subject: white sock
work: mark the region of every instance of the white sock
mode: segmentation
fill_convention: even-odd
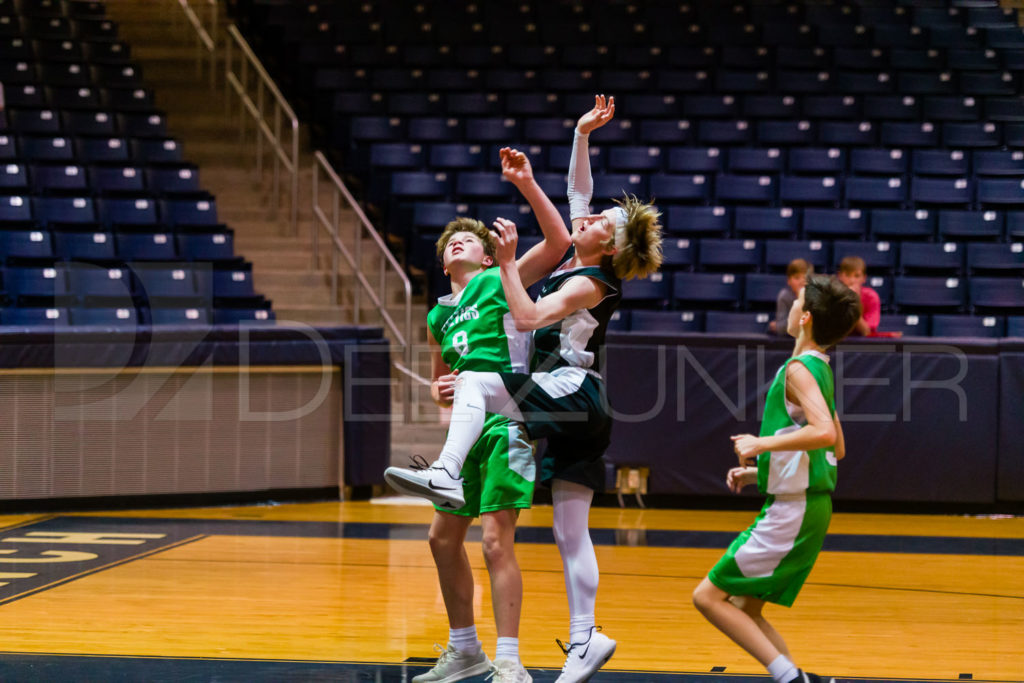
[[[468,627],[456,629],[450,628],[448,643],[461,652],[474,653],[478,651],[482,644],[478,639],[475,624]]]
[[[520,662],[519,655],[519,643],[518,638],[506,637],[499,637],[497,640],[495,655],[495,660],[502,659],[511,660],[516,662]]]
[[[523,422],[523,417],[498,373],[467,371],[460,374],[456,386],[448,435],[438,459],[452,477],[458,477],[472,447],[482,433],[487,413],[499,413],[519,422]]]
[[[589,531],[589,512],[594,490],[582,485],[557,479],[552,482],[553,512],[553,531],[562,560],[570,617],[590,618],[589,624],[593,627],[599,576],[599,572],[596,555]],[[586,632],[578,641],[576,625],[570,621],[570,642],[584,642],[590,637]]]
[[[570,643],[583,643],[588,642],[591,636],[591,632],[595,625],[595,617],[593,613],[585,615],[575,615],[570,618]]]
[[[774,661],[769,664],[767,668],[773,679],[777,683],[785,683],[794,679],[798,674],[798,669],[795,664],[784,655],[780,654]]]

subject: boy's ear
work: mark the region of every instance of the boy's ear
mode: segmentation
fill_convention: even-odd
[[[618,251],[617,247],[614,244],[604,247],[602,254],[610,256],[614,256]]]
[[[482,263],[485,267],[489,267],[493,265],[494,261],[493,257],[485,254],[483,258]]]
[[[808,311],[802,311],[799,322],[802,327],[810,323],[812,319],[812,314]]]

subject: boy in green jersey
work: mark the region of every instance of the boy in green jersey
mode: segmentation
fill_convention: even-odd
[[[428,535],[450,624],[449,644],[432,670],[413,679],[414,683],[436,683],[456,681],[494,671],[494,680],[503,683],[528,683],[531,679],[519,660],[518,631],[522,597],[522,579],[514,552],[514,533],[518,510],[531,506],[535,476],[533,449],[522,426],[499,415],[489,414],[484,429],[460,471],[462,499],[432,497],[437,509]],[[524,371],[529,361],[530,336],[514,329],[497,268],[493,268],[496,241],[482,222],[464,217],[449,223],[437,243],[437,254],[451,283],[452,293],[441,298],[428,315],[432,353],[432,397],[439,405],[450,406],[460,371]],[[519,259],[524,286],[529,286],[553,270],[569,247],[569,234],[554,222],[557,210],[539,189],[525,154],[506,148],[500,151],[503,175],[517,187],[531,203],[546,237]],[[481,517],[484,556],[491,579],[492,600],[498,638],[494,663],[490,662],[477,639],[473,610],[474,579],[464,545],[467,529],[475,516]],[[392,476],[398,468],[389,468],[385,478],[399,491],[410,492],[402,481]]]
[[[835,278],[811,274],[789,311],[788,333],[797,338],[792,356],[778,371],[768,391],[759,436],[744,434],[731,437],[741,466],[730,469],[726,482],[731,491],[736,492],[753,483],[768,499],[752,526],[742,533],[692,593],[697,609],[713,624],[764,665],[777,683],[831,681],[797,668],[782,637],[761,614],[765,601],[791,607],[822,547],[831,516],[831,495],[837,479],[837,462],[846,455],[841,425],[835,412],[833,375],[824,351],[845,337],[861,317],[859,296]]]

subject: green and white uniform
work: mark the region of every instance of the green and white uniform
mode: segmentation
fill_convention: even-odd
[[[598,372],[608,323],[621,298],[621,282],[610,269],[594,266],[557,269],[544,284],[539,298],[552,294],[573,277],[586,277],[603,283],[606,295],[594,308],[577,310],[558,322],[534,332],[531,374],[502,373],[501,379],[522,414],[527,432],[532,439],[547,438],[547,447],[541,462],[541,481],[547,483],[556,478],[578,483],[601,491],[604,487],[604,469],[602,457],[610,442],[612,423],[604,380]]]
[[[440,345],[443,359],[452,370],[490,372],[524,372],[527,366],[530,342],[529,334],[516,331],[507,303],[497,268],[490,268],[473,277],[458,295],[450,294],[439,298],[437,304],[428,314],[427,321],[431,333]],[[456,511],[442,510],[453,514],[476,517],[482,512],[531,507],[535,477],[534,450],[521,425],[497,414],[487,414],[482,434],[470,451],[461,472],[466,505]]]
[[[833,447],[805,451],[763,452],[757,456],[758,489],[768,497],[754,523],[735,540],[708,575],[714,585],[731,595],[750,596],[786,606],[791,606],[812,568],[821,549],[831,518],[831,494],[837,482],[837,462]],[[834,378],[826,355],[811,351],[790,359],[781,367],[768,391],[760,436],[780,435],[796,431],[808,423],[800,407],[786,400],[786,370],[790,363],[800,362],[812,373],[830,411],[834,415]]]

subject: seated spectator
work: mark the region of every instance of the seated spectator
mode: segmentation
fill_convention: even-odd
[[[865,285],[866,277],[866,265],[862,258],[855,256],[849,256],[842,259],[839,265],[837,277],[840,281],[852,290],[860,294],[862,309],[862,314],[850,334],[864,336],[899,336],[899,333],[887,333],[878,331],[881,311],[880,297],[873,289]]]
[[[800,289],[804,287],[807,277],[813,273],[813,266],[803,259],[798,258],[791,261],[787,266],[787,286],[780,289],[777,298],[776,317],[769,324],[769,332],[781,336],[786,336],[788,316],[793,303],[799,295]]]

